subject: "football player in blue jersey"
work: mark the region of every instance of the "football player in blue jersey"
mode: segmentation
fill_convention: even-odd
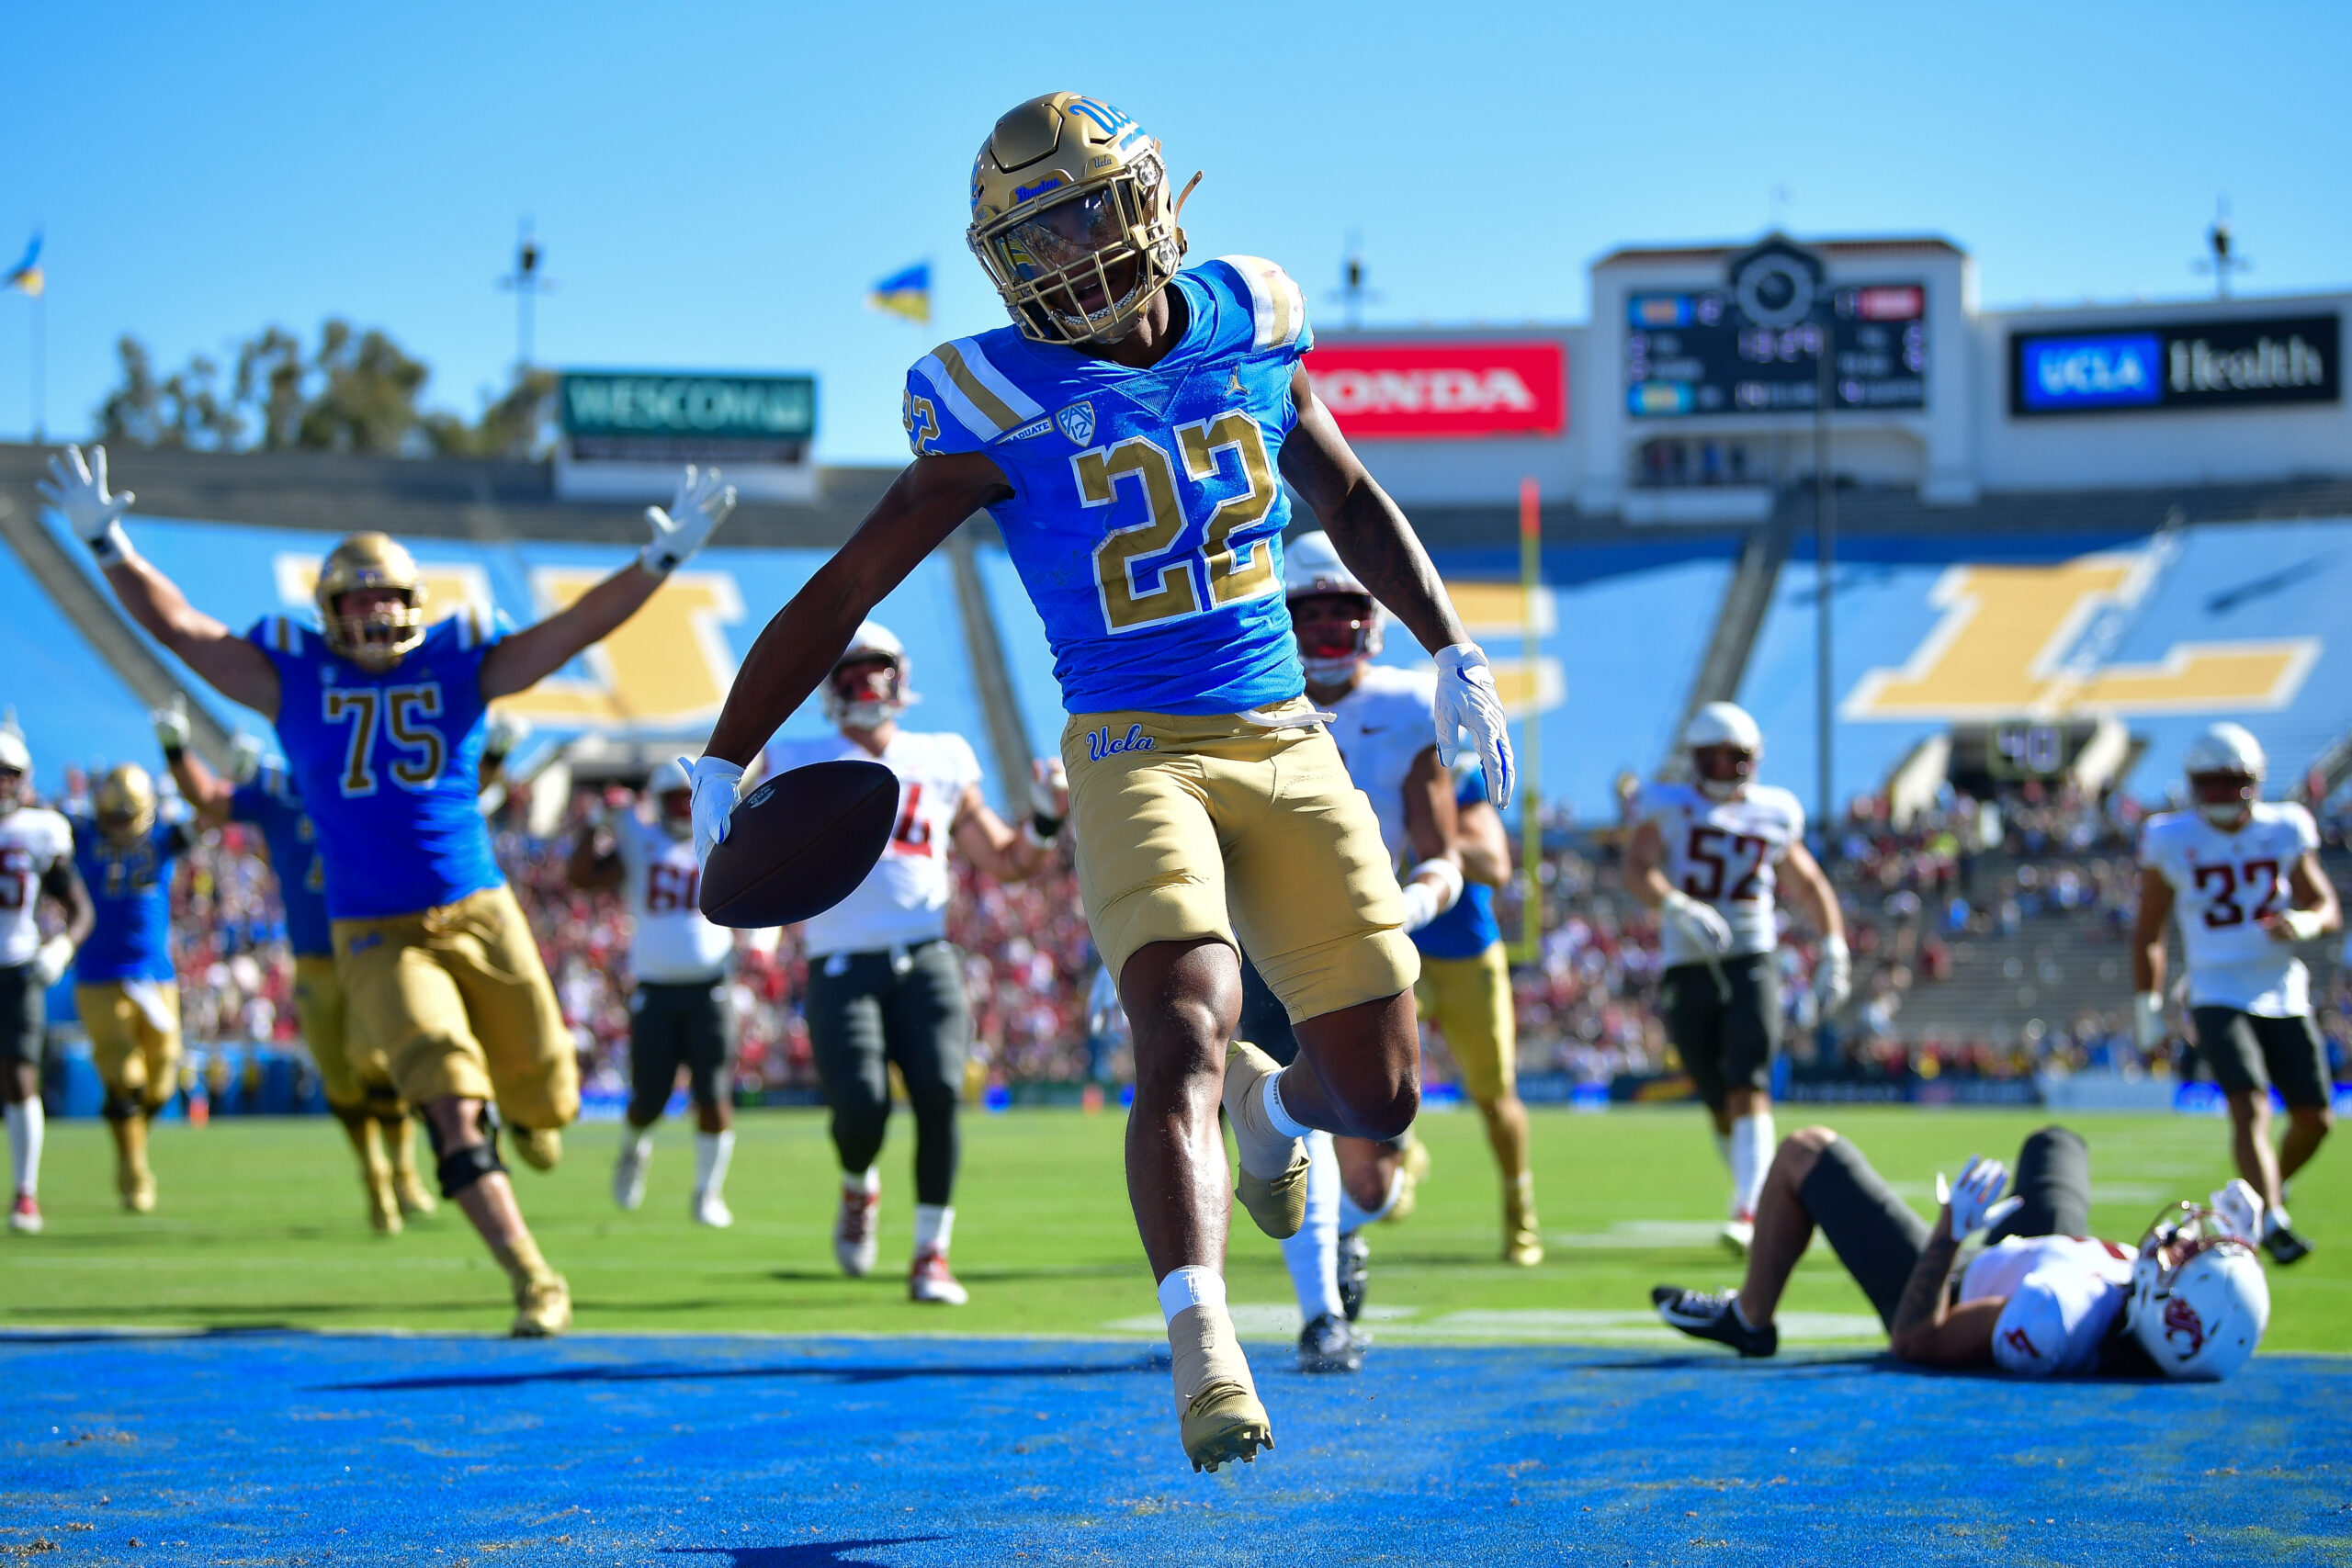
[[[360,1046],[348,1030],[345,999],[336,974],[325,892],[325,861],[294,780],[282,764],[262,762],[257,741],[240,735],[233,760],[236,783],[217,775],[190,750],[191,728],[184,697],[150,716],[172,773],[200,824],[215,828],[236,821],[259,831],[277,881],[294,970],[293,999],[303,1038],[316,1066],[329,1111],[342,1125],[359,1161],[370,1224],[380,1234],[399,1235],[407,1214],[429,1213],[435,1206],[414,1168],[413,1127],[381,1049]]]
[[[1270,1235],[1290,1236],[1303,1223],[1310,1128],[1385,1139],[1408,1127],[1419,1104],[1414,946],[1401,930],[1405,904],[1377,826],[1305,691],[1282,591],[1280,535],[1290,515],[1283,480],[1309,502],[1353,571],[1437,659],[1436,739],[1449,761],[1471,730],[1498,804],[1510,800],[1513,767],[1492,677],[1407,521],[1352,455],[1300,367],[1311,341],[1299,288],[1272,263],[1239,255],[1178,271],[1186,246],[1161,147],[1129,118],[1097,99],[1059,92],[1023,103],[998,120],[973,165],[969,242],[1006,303],[1013,325],[941,345],[909,373],[903,415],[915,457],[845,545],[772,621],[747,657],[694,778],[697,849],[725,837],[745,765],[827,674],[870,609],[973,511],[989,509],[1046,626],[1069,716],[1062,741],[1084,908],[1133,1030],[1137,1082],[1126,1144],[1130,1196],[1168,1324],[1182,1443],[1197,1469],[1250,1458],[1272,1438],[1227,1309],[1221,1272],[1231,1199],[1217,1115],[1221,1099],[1239,1134],[1239,1200]],[[1238,937],[1295,1021],[1302,1054],[1285,1069],[1231,1035],[1239,1005]]]
[[[103,1111],[116,1143],[118,1191],[126,1211],[144,1213],[156,1206],[156,1185],[148,1158],[148,1124],[178,1089],[182,1042],[179,998],[169,939],[171,882],[179,859],[194,840],[183,812],[164,817],[151,776],[136,764],[123,763],[107,773],[96,787],[87,816],[70,812],[76,870],[93,897],[94,928],[74,956],[75,1002],[105,1092]]]
[[[488,703],[528,689],[619,626],[702,545],[733,505],[734,491],[689,467],[670,509],[648,508],[653,536],[636,558],[554,615],[519,632],[470,607],[428,626],[422,581],[408,551],[382,534],[353,534],[326,556],[315,585],[320,628],[268,615],[243,637],[190,604],[178,588],[132,549],[120,524],[133,496],[108,494],[103,453],[65,449],[40,489],[93,550],[116,594],[134,619],[224,695],[271,718],[327,860],[326,895],[338,972],[360,1042],[387,1055],[395,1086],[424,1112],[443,1193],[458,1203],[512,1281],[517,1336],[559,1334],[571,1320],[568,1285],[546,1262],[525,1223],[497,1147],[499,1120],[520,1158],[544,1170],[560,1156],[560,1131],[579,1111],[575,1049],[524,915],[496,865],[476,797]]]

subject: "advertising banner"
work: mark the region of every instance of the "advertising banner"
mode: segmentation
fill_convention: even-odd
[[[2301,317],[2217,320],[2124,326],[2092,332],[2019,333],[2010,336],[2010,412],[2014,416],[2340,402],[2340,317],[2331,313]]]
[[[658,500],[667,496],[681,464],[719,466],[745,499],[795,501],[813,499],[817,479],[809,455],[816,420],[816,386],[813,377],[618,371],[566,371],[559,378],[558,416],[562,436],[556,457],[557,491],[564,499]]]
[[[1560,434],[1567,425],[1566,347],[1556,341],[1521,341],[1476,343],[1334,344],[1316,348],[1305,360],[1317,392],[1351,439],[1438,439]]]

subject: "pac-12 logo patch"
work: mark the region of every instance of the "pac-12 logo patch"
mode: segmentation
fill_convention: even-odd
[[[1095,415],[1090,400],[1081,400],[1064,409],[1055,417],[1061,431],[1075,444],[1083,446],[1091,444],[1096,426]]]

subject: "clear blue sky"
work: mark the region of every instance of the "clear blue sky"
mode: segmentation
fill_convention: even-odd
[[[330,313],[384,327],[435,368],[427,400],[471,412],[514,355],[513,300],[492,284],[509,265],[518,214],[534,215],[559,291],[542,307],[538,357],[553,365],[815,370],[821,381],[820,454],[829,461],[896,460],[902,370],[934,341],[1004,321],[962,241],[968,161],[996,115],[1028,96],[1067,86],[1110,97],[1160,136],[1179,174],[1208,172],[1187,213],[1195,256],[1243,250],[1281,260],[1326,310],[1348,231],[1362,231],[1381,322],[1582,320],[1585,265],[1619,243],[1749,237],[1781,209],[1800,235],[1939,231],[1973,252],[1987,304],[2189,296],[2211,288],[2188,270],[2220,193],[2229,197],[2255,293],[2352,284],[2350,6],[2140,4],[1898,6],[1356,4],[1016,6],[617,5],[175,7],[85,3],[9,7],[0,266],[37,225],[48,231],[50,431],[80,434],[113,377],[116,335],[136,333],[170,365],[276,321],[310,336]],[[0,436],[28,431],[27,302],[0,297]],[[924,330],[863,305],[871,282],[922,257],[935,265],[938,317]]]

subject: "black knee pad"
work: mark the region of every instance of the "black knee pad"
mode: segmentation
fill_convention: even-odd
[[[144,1114],[141,1101],[118,1091],[110,1090],[105,1095],[101,1113],[107,1121],[121,1122]]]
[[[482,1143],[439,1156],[436,1166],[436,1173],[443,1197],[454,1200],[464,1190],[489,1175],[506,1170],[493,1143]]]

